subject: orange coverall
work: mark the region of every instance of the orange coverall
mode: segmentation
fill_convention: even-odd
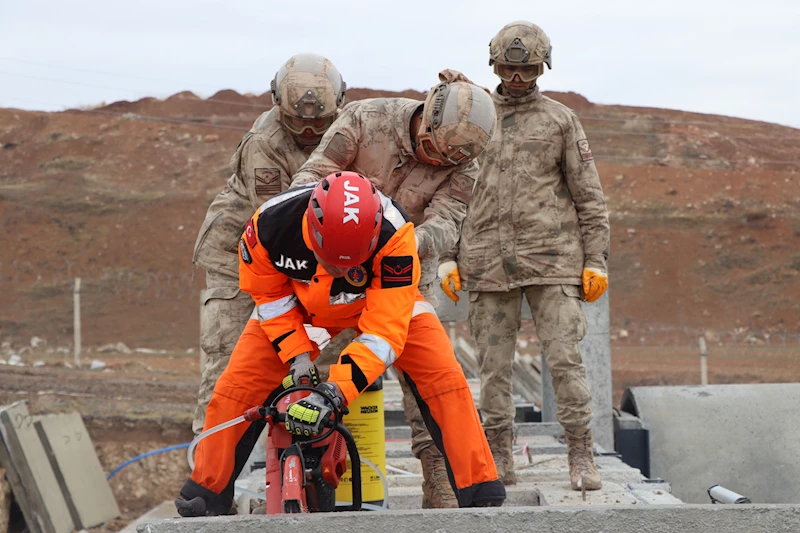
[[[505,497],[468,385],[445,332],[431,305],[425,302],[418,289],[420,269],[412,223],[390,198],[383,196],[384,217],[376,251],[368,261],[350,269],[344,278],[333,278],[313,259],[304,214],[314,184],[287,191],[263,204],[249,222],[240,241],[240,286],[253,297],[256,307],[235,348],[229,364],[216,385],[208,410],[204,431],[240,415],[251,406],[265,404],[281,389],[281,381],[288,372],[291,358],[308,351],[314,360],[320,352],[308,336],[304,324],[326,328],[332,336],[345,328],[356,328],[359,334],[343,351],[337,364],[331,366],[329,381],[338,385],[348,404],[393,364],[406,375],[432,436],[445,456],[449,477],[462,508],[476,501],[502,501]],[[238,425],[205,438],[197,447],[195,468],[180,493],[186,500],[203,495],[209,509],[223,515],[231,505],[234,484],[265,422],[259,421]]]

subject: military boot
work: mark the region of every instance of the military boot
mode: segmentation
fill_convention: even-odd
[[[422,506],[423,509],[437,508],[458,508],[458,502],[456,497],[450,484],[443,456],[435,446],[430,446],[420,452],[420,459],[422,466],[424,480],[422,486],[423,491]]]
[[[593,456],[593,437],[592,430],[588,428],[579,428],[571,431],[565,430],[566,441],[568,448],[568,454],[569,470],[571,485],[573,490],[581,490],[581,479],[586,490],[599,490],[602,486],[601,477],[594,463]]]
[[[499,479],[501,480],[504,485],[516,485],[517,479],[514,467],[514,461],[512,453],[513,437],[513,428],[504,428],[497,430],[487,430],[486,433],[491,452],[493,456]]]

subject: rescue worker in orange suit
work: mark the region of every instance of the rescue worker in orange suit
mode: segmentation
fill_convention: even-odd
[[[309,382],[327,391],[345,406],[359,395],[392,364],[406,376],[432,437],[445,456],[449,479],[461,507],[502,505],[505,496],[466,380],[441,323],[418,289],[420,266],[412,223],[397,204],[377,191],[370,181],[355,172],[338,172],[318,182],[291,189],[265,202],[250,220],[239,243],[241,288],[252,296],[256,307],[232,354],[231,361],[217,383],[207,411],[205,430],[237,417],[250,407],[267,403],[288,383]],[[182,517],[225,514],[231,509],[234,483],[265,422],[238,425],[207,437],[197,446],[195,467],[175,503]],[[345,328],[357,328],[358,334],[331,367],[329,381],[320,384],[314,362],[320,350],[309,338],[305,325],[325,328],[332,336]],[[318,434],[332,410],[319,393],[314,393],[288,407],[288,429],[293,433]]]

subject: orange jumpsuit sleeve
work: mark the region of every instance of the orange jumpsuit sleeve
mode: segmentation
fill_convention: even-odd
[[[249,221],[239,242],[239,272],[240,288],[252,296],[255,303],[255,316],[275,349],[280,359],[285,362],[304,352],[311,352],[313,347],[305,328],[302,307],[295,294],[288,276],[277,271],[272,264],[267,251],[258,238],[258,220],[261,208]]]
[[[344,349],[337,364],[330,366],[330,380],[338,385],[348,403],[360,394],[394,362],[404,349],[415,303],[417,299],[420,274],[420,264],[416,249],[413,223],[406,223],[391,238],[373,259],[373,279],[366,291],[366,304],[358,322],[359,335]]]

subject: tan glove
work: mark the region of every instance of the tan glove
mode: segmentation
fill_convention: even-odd
[[[454,302],[458,302],[461,298],[454,291],[460,291],[462,287],[460,275],[456,261],[447,261],[439,265],[438,270],[438,276],[440,280],[440,285],[443,292]]]
[[[608,277],[605,272],[597,268],[584,268],[582,276],[582,281],[584,294],[586,302],[594,302],[602,296],[608,287]]]

